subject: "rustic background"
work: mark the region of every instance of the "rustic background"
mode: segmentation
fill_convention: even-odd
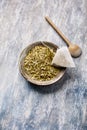
[[[0,0],[0,130],[87,130],[86,103],[87,105],[87,0]],[[52,20],[59,28],[73,43],[77,43],[82,49],[83,52],[80,58],[74,59],[76,67],[75,69],[67,69],[65,76],[60,82],[45,88],[38,87],[27,82],[21,75],[19,71],[18,64],[19,55],[24,48],[31,43],[38,41],[49,41],[54,43],[61,47],[66,45],[62,40],[45,20],[44,16],[48,15]]]

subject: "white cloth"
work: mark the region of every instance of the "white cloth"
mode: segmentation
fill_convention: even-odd
[[[57,49],[57,50],[54,57],[53,56],[52,65],[54,65],[64,67],[75,67],[75,65],[72,58],[70,53],[67,47],[63,47],[59,49]]]

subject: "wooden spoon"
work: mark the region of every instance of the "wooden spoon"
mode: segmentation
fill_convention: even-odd
[[[50,19],[49,17],[45,17],[46,20],[54,29],[61,37],[67,44],[69,47],[70,54],[74,57],[75,57],[75,58],[80,56],[82,52],[81,48],[77,45],[76,44],[72,44],[64,35],[56,26]]]

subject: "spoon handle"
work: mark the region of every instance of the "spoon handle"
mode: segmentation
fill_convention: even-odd
[[[53,28],[61,37],[67,44],[69,47],[71,44],[71,43],[64,35],[57,27],[51,20],[50,18],[46,16],[45,18],[46,20]]]

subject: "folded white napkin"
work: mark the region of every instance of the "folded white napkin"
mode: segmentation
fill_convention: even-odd
[[[72,58],[70,53],[67,47],[63,47],[59,49],[57,49],[57,50],[54,57],[53,56],[52,65],[64,67],[75,67],[75,65]]]

